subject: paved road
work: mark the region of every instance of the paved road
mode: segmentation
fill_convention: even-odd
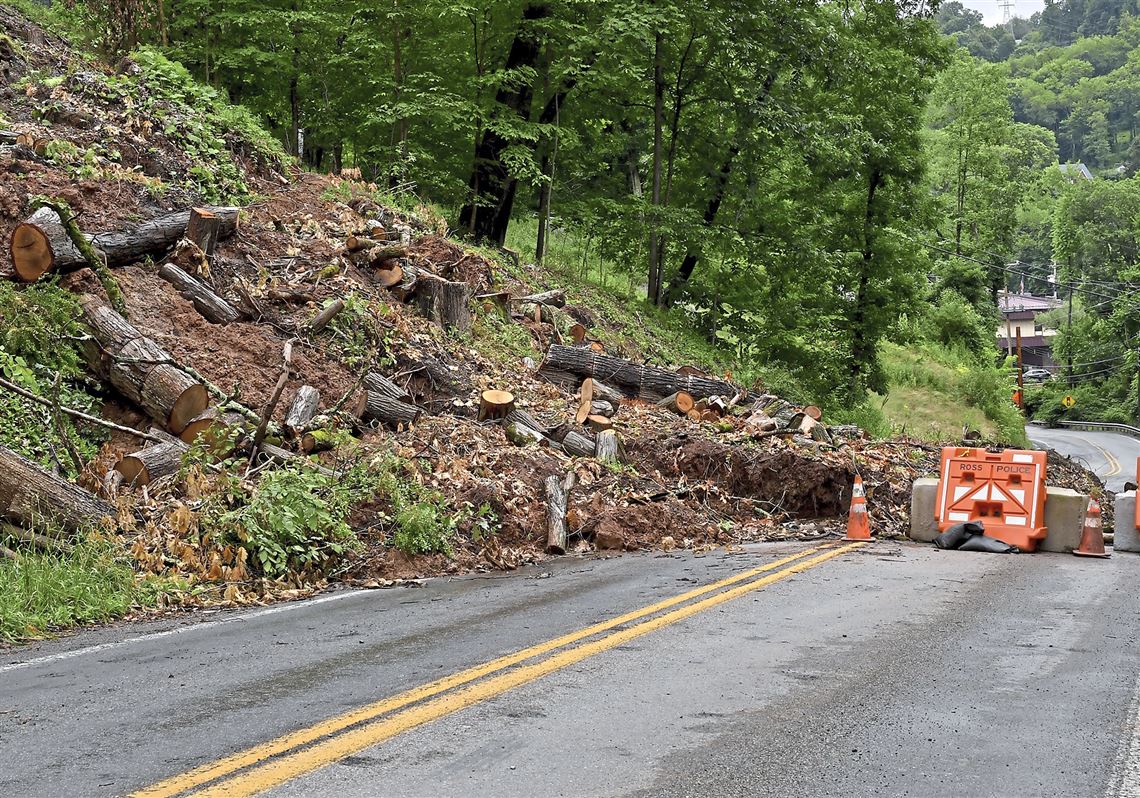
[[[1059,429],[1050,429],[1027,424],[1027,434],[1032,442],[1055,449],[1062,454],[1083,461],[1106,482],[1106,487],[1115,493],[1123,490],[1124,482],[1135,482],[1137,458],[1140,454],[1140,440],[1126,436],[1108,432]]]
[[[419,589],[334,594],[320,603],[288,605],[252,613],[216,614],[208,624],[166,623],[105,630],[0,656],[0,796],[118,796],[198,768],[152,796],[215,785],[194,795],[351,796],[498,796],[1131,795],[1140,789],[1140,741],[1136,733],[1140,591],[1135,590],[1134,559],[1089,560],[1060,555],[997,556],[878,542],[862,549],[806,551],[804,544],[750,547],[745,554],[642,554],[609,559],[562,559],[547,571],[433,582]],[[526,661],[493,661],[529,645],[537,647]],[[613,624],[575,632],[627,612]]]

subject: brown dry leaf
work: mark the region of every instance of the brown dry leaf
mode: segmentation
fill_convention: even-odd
[[[177,534],[184,535],[189,532],[192,527],[195,517],[186,504],[177,501],[174,510],[168,514],[167,519],[170,526]]]

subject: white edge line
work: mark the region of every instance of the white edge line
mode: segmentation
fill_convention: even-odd
[[[289,602],[224,619],[194,623],[159,632],[127,638],[63,652],[0,666],[0,673],[8,672],[83,656],[139,643],[178,635],[188,632],[241,622],[279,613],[363,595],[368,595],[376,592],[369,590],[349,590],[307,600]]]
[[[1137,678],[1133,692],[1119,746],[1106,791],[1107,798],[1137,798],[1140,794],[1140,677]]]

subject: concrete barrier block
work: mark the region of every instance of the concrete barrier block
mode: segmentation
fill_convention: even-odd
[[[1066,488],[1047,487],[1045,511],[1046,536],[1038,548],[1044,551],[1069,553],[1079,546],[1086,512],[1089,500],[1088,496]]]
[[[1113,552],[1140,552],[1140,533],[1135,527],[1136,491],[1129,491],[1116,494],[1114,505],[1115,515],[1115,523],[1113,545]]]
[[[912,490],[910,526],[910,538],[916,541],[925,542],[931,542],[939,533],[936,516],[937,493],[939,480],[934,478],[920,478],[915,481]]]

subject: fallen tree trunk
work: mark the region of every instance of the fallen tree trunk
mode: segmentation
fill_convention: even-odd
[[[206,387],[174,364],[173,358],[152,340],[146,337],[112,309],[89,297],[83,304],[84,320],[97,346],[85,346],[84,351],[90,368],[173,433],[179,435],[189,422],[204,412],[210,403]]]
[[[302,385],[297,391],[284,420],[284,427],[289,434],[297,436],[307,429],[315,416],[319,407],[320,393],[317,389],[307,385]]]
[[[411,396],[405,389],[401,388],[388,378],[377,372],[368,372],[363,379],[363,385],[366,389],[405,403],[411,403]]]
[[[695,398],[737,393],[739,388],[727,382],[695,375],[682,375],[665,369],[640,364],[585,348],[557,345],[551,345],[542,367],[616,383],[632,390],[642,397],[661,399],[682,391]]]
[[[466,282],[450,282],[434,275],[420,274],[416,290],[417,304],[420,313],[439,326],[445,329],[452,327],[465,332],[470,329],[472,322],[470,302],[472,295],[472,288]]]
[[[686,392],[679,390],[657,403],[662,407],[681,415],[685,415],[694,408],[694,401],[692,396]]]
[[[522,303],[528,303],[551,306],[560,308],[565,306],[565,292],[562,288],[521,297],[512,300],[513,302]]]
[[[182,297],[192,302],[198,312],[209,321],[216,324],[228,324],[238,321],[242,315],[229,302],[215,293],[212,289],[177,266],[167,263],[159,267],[158,273],[161,278],[173,285]]]
[[[96,527],[106,518],[114,518],[116,511],[111,505],[87,491],[49,472],[5,447],[0,446],[0,515],[23,527],[33,527],[53,519],[71,532]]]
[[[41,208],[15,228],[10,239],[10,251],[16,275],[25,282],[34,282],[48,272],[63,272],[88,265],[80,250],[69,240],[59,215],[49,208]],[[191,213],[189,209],[164,215],[125,230],[84,235],[110,267],[134,262],[145,255],[160,253],[172,247],[186,235]],[[238,226],[238,209],[231,207],[206,208],[218,221],[218,239],[234,234]]]
[[[379,421],[393,427],[401,425],[407,426],[416,422],[422,411],[417,407],[388,395],[372,390],[368,390],[364,416],[367,419]]]
[[[547,510],[547,525],[548,529],[547,544],[545,549],[548,554],[561,555],[566,553],[568,537],[567,510],[569,492],[576,480],[572,471],[561,479],[556,475],[549,476],[544,482]]]
[[[188,450],[188,446],[180,441],[174,441],[152,446],[122,457],[115,466],[115,470],[123,475],[124,482],[128,485],[138,487],[149,485],[153,480],[176,473],[181,466],[183,454]]]
[[[560,444],[565,452],[571,456],[590,457],[595,456],[596,446],[595,439],[583,430],[573,429],[569,424],[564,424],[547,432],[549,437]]]

